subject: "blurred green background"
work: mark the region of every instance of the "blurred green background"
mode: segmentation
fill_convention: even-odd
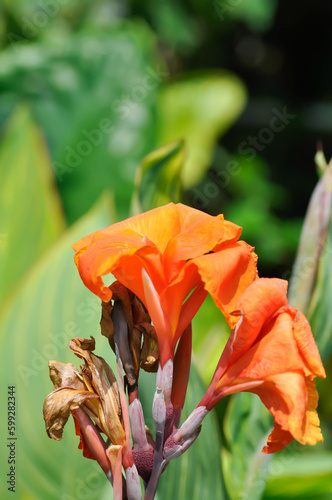
[[[211,214],[224,213],[226,218],[243,226],[243,238],[257,249],[260,276],[290,277],[308,201],[318,179],[314,159],[318,141],[322,143],[327,159],[332,156],[332,31],[332,6],[329,0],[312,2],[265,0],[165,1],[121,0],[1,0],[0,5],[0,229],[1,428],[7,429],[7,385],[17,385],[17,496],[21,499],[59,499],[110,498],[111,492],[95,464],[81,457],[71,425],[60,443],[51,442],[46,436],[41,411],[43,400],[52,387],[48,377],[47,360],[52,358],[76,363],[66,347],[71,337],[96,335],[98,352],[111,362],[111,356],[99,335],[100,305],[83,286],[74,267],[70,244],[90,232],[135,213],[172,201],[180,201]],[[259,400],[243,393],[220,404],[190,452],[169,467],[158,489],[159,500],[170,498],[216,498],[236,500],[332,499],[332,406],[327,382],[318,382],[324,443],[311,448],[292,445],[272,459],[259,453],[272,423]],[[192,374],[186,411],[193,410],[212,374],[229,331],[212,302],[207,300],[194,323],[194,356],[196,369]],[[332,332],[329,305],[332,299],[330,251],[319,265],[309,317],[327,369],[331,373]],[[6,440],[3,436],[0,452],[2,480],[8,472]],[[152,380],[142,377],[142,393],[146,392],[145,411],[149,415]],[[11,498],[4,480],[0,482],[1,498]]]

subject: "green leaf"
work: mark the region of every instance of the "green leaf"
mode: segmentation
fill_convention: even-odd
[[[133,203],[135,213],[139,213],[145,211],[164,205],[170,202],[176,203],[180,201],[181,195],[181,175],[186,155],[183,141],[179,141],[161,147],[146,156],[138,169],[136,177],[136,184]]]
[[[332,454],[327,452],[309,453],[301,453],[298,448],[302,445],[297,444],[277,454],[269,469],[269,476],[264,496],[264,500],[290,500],[294,499],[309,500],[329,500],[332,495],[332,485],[331,481],[332,469]]]
[[[60,192],[69,224],[75,221],[93,205],[105,188],[112,189],[121,219],[127,216],[133,191],[136,167],[144,156],[156,145],[156,92],[169,73],[159,64],[154,36],[144,23],[123,22],[116,27],[104,28],[91,26],[81,33],[69,33],[59,30],[48,39],[23,45],[15,49],[9,48],[0,55],[0,108],[9,106],[23,97],[30,101],[36,115],[45,132],[49,145]]]
[[[0,424],[7,438],[7,386],[16,386],[16,456],[17,460],[16,477],[17,497],[34,500],[74,500],[85,497],[92,499],[99,499],[99,492],[105,483],[104,475],[93,460],[84,459],[78,447],[78,439],[75,435],[73,423],[69,421],[65,429],[63,440],[59,443],[47,438],[42,413],[43,400],[53,387],[48,375],[48,360],[52,359],[79,364],[68,347],[69,340],[76,336],[88,337],[92,334],[96,336],[98,353],[107,359],[111,352],[109,347],[103,348],[107,343],[101,336],[99,327],[100,313],[100,300],[92,294],[82,283],[73,260],[73,252],[70,245],[86,234],[111,223],[104,201],[97,206],[81,221],[70,229],[59,242],[37,265],[2,313],[0,324],[1,337],[0,342],[1,401]],[[0,462],[2,471],[9,472],[8,451],[5,445],[0,448]],[[7,498],[7,484],[2,480],[0,487],[0,498]]]
[[[226,441],[222,450],[222,456],[223,472],[228,493],[233,500],[257,500],[261,498],[264,491],[268,468],[271,457],[261,452],[262,448],[266,443],[267,437],[273,426],[272,417],[256,395],[248,393],[239,393],[234,395],[227,409],[224,421],[224,432]]]
[[[326,241],[331,223],[332,207],[332,163],[325,166],[325,168],[311,196],[302,229],[300,241],[295,262],[293,268],[289,295],[291,304],[305,314],[311,314],[316,305],[317,301],[324,300],[329,289],[329,283],[324,281],[324,276],[321,272],[330,272],[328,267],[325,262],[329,260],[330,249],[329,251],[330,239]],[[316,288],[317,278],[320,283],[319,290]],[[327,286],[326,290],[322,287]],[[319,330],[316,333],[320,335]]]
[[[332,246],[332,224],[330,223],[328,235],[321,254],[318,267],[317,280],[313,294],[308,315],[308,318],[320,352],[323,362],[327,360],[332,351],[332,319],[331,312],[332,290],[332,254],[331,250]]]
[[[201,73],[187,77],[165,86],[161,91],[159,104],[160,118],[160,137],[159,142],[163,144],[176,140],[184,139],[188,147],[188,158],[184,165],[183,178],[184,189],[191,188],[199,182],[209,167],[213,156],[215,143],[219,137],[227,131],[243,110],[246,100],[246,92],[243,84],[235,75],[226,72],[215,72]]]
[[[0,147],[0,210],[1,214],[0,229],[0,302],[14,289],[18,282],[22,280],[30,266],[52,245],[63,231],[65,224],[59,197],[56,189],[48,152],[43,136],[36,124],[29,109],[26,105],[20,105],[8,121]]]
[[[251,31],[266,31],[272,26],[278,5],[277,0],[271,0],[267,2],[263,0],[242,0],[231,4],[226,2],[217,9],[217,13],[223,13],[224,17],[229,17],[230,19],[234,19],[245,22]]]

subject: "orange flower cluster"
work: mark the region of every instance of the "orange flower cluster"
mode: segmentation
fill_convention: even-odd
[[[157,334],[161,366],[173,358],[177,342],[197,311],[208,292],[226,317],[230,327],[235,327],[219,363],[210,386],[200,405],[210,409],[224,396],[242,390],[256,393],[275,418],[275,427],[263,451],[270,453],[283,448],[294,438],[303,443],[314,444],[322,439],[316,409],[318,398],[314,382],[314,376],[325,377],[324,369],[308,323],[303,315],[288,305],[286,281],[276,279],[257,279],[256,256],[251,246],[239,240],[241,228],[225,220],[222,215],[214,217],[180,204],[171,204],[134,217],[87,236],[74,245],[76,265],[86,286],[104,301],[112,300],[112,293],[101,278],[110,273],[120,282],[138,296],[149,312]]]

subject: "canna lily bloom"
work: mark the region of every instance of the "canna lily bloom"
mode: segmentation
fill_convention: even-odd
[[[112,291],[104,284],[103,277],[111,273],[119,282],[133,292],[142,302],[147,309],[155,328],[158,340],[161,368],[169,360],[173,359],[175,346],[209,292],[232,327],[238,320],[229,314],[233,311],[240,295],[251,282],[257,278],[256,259],[253,249],[243,241],[238,241],[241,231],[240,227],[225,220],[222,215],[214,217],[184,205],[172,203],[128,219],[86,236],[72,246],[76,252],[75,261],[84,284],[105,302],[112,300]]]
[[[266,453],[273,453],[282,449],[295,438],[299,443],[313,445],[323,440],[319,425],[319,419],[316,411],[318,398],[314,380],[315,376],[325,378],[325,371],[308,322],[302,313],[287,304],[287,282],[279,279],[267,279],[261,278],[252,283],[244,292],[237,304],[237,310],[234,314],[240,318],[228,341],[208,390],[198,407],[210,409],[225,396],[240,391],[247,391],[257,394],[274,418],[274,427],[263,450]]]

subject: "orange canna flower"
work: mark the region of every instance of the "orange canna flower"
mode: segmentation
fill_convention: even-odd
[[[95,232],[74,244],[75,262],[85,285],[105,302],[112,300],[112,292],[104,283],[102,278],[110,273],[122,284],[132,291],[143,302],[149,313],[156,330],[159,346],[161,367],[169,360],[173,358],[175,346],[209,292],[224,314],[230,325],[234,326],[238,318],[230,315],[240,295],[251,282],[257,278],[256,259],[253,249],[243,241],[238,241],[241,231],[241,227],[224,220],[222,214],[214,217],[184,205],[171,203]]]
[[[319,419],[316,411],[318,398],[314,380],[315,376],[325,378],[325,371],[308,322],[302,313],[287,304],[287,282],[279,279],[267,279],[261,278],[252,283],[244,292],[237,304],[237,310],[233,315],[241,317],[232,333],[221,357],[212,381],[206,394],[199,405],[205,407],[209,410],[226,395],[242,391],[256,393],[274,417],[274,428],[269,437],[267,444],[262,450],[266,453],[273,453],[282,449],[290,443],[294,438],[302,444],[312,445],[323,440],[319,425]]]

